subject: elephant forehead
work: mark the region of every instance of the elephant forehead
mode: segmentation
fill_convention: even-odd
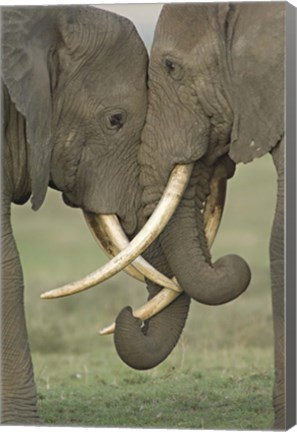
[[[169,50],[174,48],[179,50],[182,52],[190,52],[197,48],[197,43],[205,43],[206,40],[211,38],[211,35],[215,33],[214,29],[217,27],[214,25],[215,19],[215,9],[213,4],[171,4],[163,7],[157,26],[155,34],[154,43],[155,49],[159,46],[165,47]]]

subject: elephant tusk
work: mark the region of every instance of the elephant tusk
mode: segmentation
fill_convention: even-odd
[[[155,210],[140,232],[135,236],[128,246],[106,264],[100,268],[81,279],[58,288],[44,293],[41,296],[42,299],[52,299],[71,295],[88,289],[97,284],[106,280],[117,273],[122,270],[144,251],[158,236],[170,219],[177,207],[187,186],[193,167],[192,163],[187,165],[178,165],[173,169],[163,195]]]
[[[92,213],[84,212],[84,215],[88,225],[92,233],[97,240],[102,242],[110,255],[114,256],[122,250],[129,246],[129,240],[122,228],[117,216],[115,215],[100,215]],[[179,292],[177,285],[170,279],[158,271],[140,256],[138,256],[130,266],[126,267],[127,273],[144,283],[144,276],[157,284],[175,291]]]
[[[93,236],[96,241],[106,254],[110,258],[112,258],[118,254],[123,248],[116,247],[116,244],[111,239],[108,235],[98,217],[98,215],[84,211],[84,216],[88,226]],[[136,268],[133,264],[127,266],[124,271],[132,277],[140,281],[141,282],[145,282],[145,278]]]
[[[223,165],[218,165],[215,170],[211,179],[210,186],[210,193],[207,199],[204,214],[204,222],[205,232],[208,243],[208,247],[211,248],[217,233],[221,220],[225,202],[226,192],[227,178],[228,178],[226,170]]]
[[[204,215],[204,220],[205,232],[209,248],[211,248],[218,230],[222,215],[225,201],[227,180],[228,176],[224,166],[219,165],[215,170],[211,179],[210,188],[210,193],[207,199]],[[160,312],[171,303],[183,292],[175,278],[171,279],[178,285],[180,292],[178,293],[172,291],[166,288],[162,289],[160,292],[144,305],[133,312],[133,315],[137,318],[144,320],[148,319]],[[114,333],[115,329],[115,323],[114,323],[100,330],[99,335],[108,335]]]
[[[179,286],[179,292],[170,289],[164,288],[150,300],[144,305],[139,308],[133,312],[133,316],[142,320],[147,320],[161,311],[168,305],[171,303],[183,292]],[[115,329],[115,323],[114,323],[100,330],[99,335],[108,335],[114,333]],[[177,284],[176,278],[171,279]]]

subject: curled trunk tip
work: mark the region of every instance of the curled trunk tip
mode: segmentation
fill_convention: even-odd
[[[184,327],[189,310],[190,300],[186,294],[181,294],[177,299],[158,314],[148,320],[144,321],[134,317],[132,313],[132,309],[128,306],[121,311],[116,320],[116,327],[114,335],[115,346],[118,354],[123,361],[129,366],[138,370],[145,370],[150,369],[156,366],[166,359],[176,345]]]
[[[246,261],[237,255],[227,255],[220,258],[214,263],[213,267],[209,267],[201,279],[201,283],[194,286],[189,284],[185,289],[190,297],[204,304],[213,305],[218,305],[227,303],[239,297],[248,287],[251,279],[251,271]]]

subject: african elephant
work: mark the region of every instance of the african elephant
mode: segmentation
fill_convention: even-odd
[[[127,241],[137,233],[145,221],[141,205],[141,190],[139,186],[139,166],[137,157],[147,106],[147,52],[133,25],[129,20],[112,13],[89,7],[49,7],[29,8],[2,8],[2,91],[4,106],[4,143],[2,229],[3,258],[2,262],[3,282],[2,299],[3,311],[1,324],[3,340],[1,347],[3,365],[1,421],[5,423],[33,423],[39,420],[36,411],[36,392],[27,334],[23,302],[23,276],[19,257],[13,236],[10,217],[11,203],[23,204],[31,197],[32,207],[35,211],[42,205],[48,185],[61,191],[66,204],[82,208],[87,222],[98,242],[109,255],[115,255],[119,250],[118,240]],[[174,347],[182,331],[189,310],[189,297],[183,293],[168,308],[152,318],[147,338],[138,346],[142,363],[134,366],[143,369],[154,366],[164,359]],[[151,264],[138,257],[131,267],[131,258],[120,266],[133,276],[147,283],[150,299],[160,290],[159,284],[177,292],[177,285],[168,278],[172,273],[157,241],[143,253]],[[85,289],[110,277],[118,271],[111,260],[105,273],[87,276],[86,280],[69,285],[76,290]],[[158,331],[164,326],[165,332]]]
[[[274,391],[275,427],[284,427],[284,219],[284,31],[285,5],[280,3],[222,3],[218,4],[173,4],[164,6],[156,27],[149,65],[149,99],[146,123],[143,130],[139,156],[141,168],[140,181],[143,188],[142,202],[146,216],[150,217],[159,202],[167,183],[178,170],[183,177],[185,190],[172,217],[160,235],[159,240],[170,267],[180,286],[189,297],[205,304],[221,304],[237,296],[247,288],[250,280],[250,269],[242,258],[232,255],[225,256],[212,263],[204,226],[205,202],[211,198],[211,180],[216,170],[221,170],[222,182],[216,182],[223,195],[225,180],[232,176],[235,163],[247,163],[267,153],[271,154],[278,176],[277,202],[270,244],[270,251],[275,347],[275,382]],[[117,318],[118,334],[121,326],[127,332],[136,332],[134,320],[126,311]],[[119,343],[118,348],[127,363],[134,362],[133,353]]]
[[[23,276],[19,257],[13,235],[10,217],[11,203],[23,204],[31,197],[32,207],[35,211],[41,206],[49,185],[62,192],[64,201],[69,205],[82,208],[87,215],[102,214],[115,214],[120,220],[126,234],[131,235],[136,231],[139,220],[137,213],[139,206],[138,168],[137,155],[147,107],[147,52],[132,23],[128,20],[115,14],[90,7],[12,7],[2,9],[2,80],[4,161],[3,166],[2,235],[2,302],[1,325],[2,336],[1,353],[2,364],[1,407],[1,423],[28,424],[38,422],[36,407],[36,392],[27,334],[23,301]]]

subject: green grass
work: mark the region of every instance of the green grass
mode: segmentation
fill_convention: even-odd
[[[135,308],[147,299],[144,287],[124,274],[118,275],[100,286],[79,295],[58,300],[44,301],[38,299],[41,293],[85,274],[107,260],[95,243],[87,228],[80,211],[66,208],[57,192],[49,191],[46,201],[40,211],[34,214],[29,205],[13,208],[14,229],[22,260],[26,285],[25,296],[26,312],[37,385],[39,410],[45,424],[128,427],[235,429],[267,429],[271,427],[273,415],[271,400],[273,377],[272,325],[269,274],[268,245],[275,203],[276,178],[270,157],[267,156],[250,165],[238,167],[236,175],[230,182],[223,220],[213,250],[214,259],[226,253],[238,253],[248,261],[252,270],[252,282],[246,293],[232,303],[217,307],[208,307],[193,302],[183,336],[170,357],[156,369],[144,372],[134,371],[121,362],[114,349],[112,337],[101,337],[97,334],[100,328],[112,322],[121,308],[129,304]]]
[[[233,349],[217,351],[216,355],[207,355],[208,366],[205,366],[205,353],[201,358],[197,355],[181,362],[181,353],[156,370],[142,373],[123,368],[115,361],[111,363],[107,358],[98,362],[97,354],[61,355],[58,361],[55,355],[50,355],[45,358],[41,354],[35,355],[35,361],[41,366],[37,374],[40,411],[45,421],[50,424],[87,425],[168,428],[240,428],[247,429],[256,426],[261,429],[267,428],[267,421],[271,421],[271,406],[267,391],[272,383],[265,351],[253,349],[250,355],[261,361],[261,366],[255,364],[255,359],[241,359],[241,353]],[[108,351],[109,357],[113,354]]]

